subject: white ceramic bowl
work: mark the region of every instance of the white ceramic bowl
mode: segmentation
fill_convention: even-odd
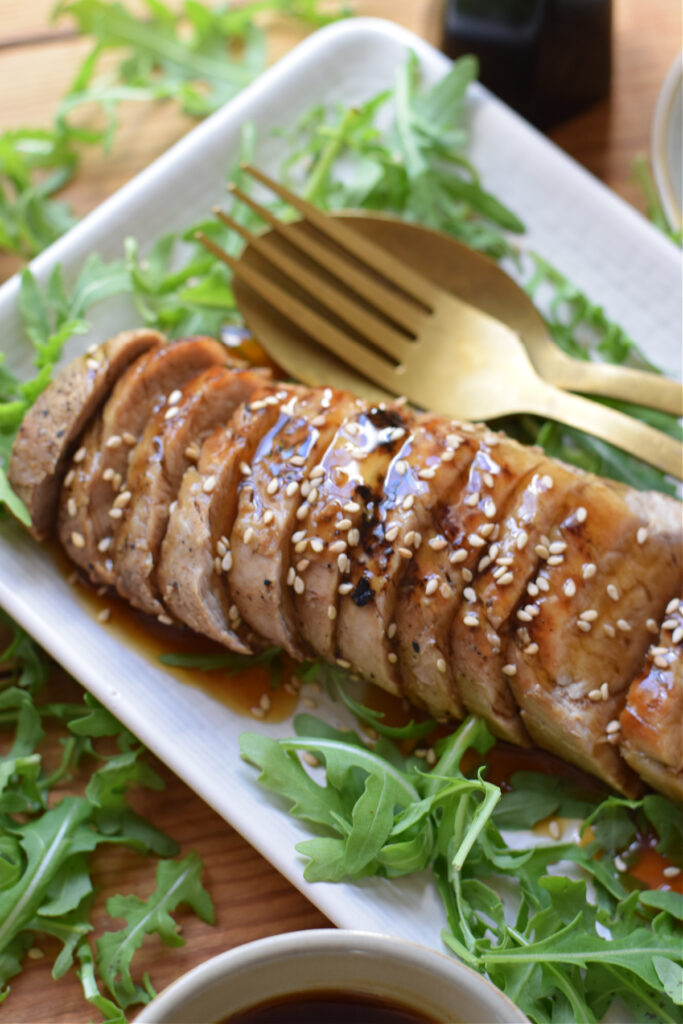
[[[667,220],[673,230],[680,230],[683,225],[683,53],[679,53],[674,61],[666,77],[657,101],[652,128],[651,155],[654,177]]]
[[[466,1022],[470,1024],[528,1024],[526,1017],[493,984],[449,956],[404,940],[361,931],[322,929],[283,934],[240,946],[205,962],[174,982],[140,1013],[135,1024],[213,1024],[238,1011],[293,993],[338,990],[369,994],[401,1003],[443,1024]]]

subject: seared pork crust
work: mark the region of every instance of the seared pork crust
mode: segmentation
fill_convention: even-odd
[[[36,539],[43,539],[53,530],[59,495],[69,456],[76,449],[84,428],[123,371],[143,352],[164,342],[164,336],[154,330],[140,329],[121,333],[66,365],[36,400],[25,416],[13,445],[8,474],[11,485],[28,509],[32,521],[31,532]]]
[[[626,705],[618,721],[614,720],[607,725],[609,742],[619,743],[622,755],[634,770],[647,782],[673,799],[683,802],[683,599],[673,598],[665,610],[659,634],[650,646],[643,670],[630,686]]]

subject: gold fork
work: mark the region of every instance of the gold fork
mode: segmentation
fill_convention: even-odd
[[[269,223],[274,232],[257,236],[222,210],[214,210],[221,221],[243,237],[250,247],[287,278],[287,288],[245,260],[235,260],[202,232],[196,236],[204,246],[230,267],[237,278],[330,353],[393,395],[405,394],[414,404],[462,419],[485,420],[511,414],[532,413],[586,431],[625,450],[677,478],[683,479],[683,446],[673,438],[615,410],[561,390],[539,377],[520,338],[501,322],[441,288],[336,218],[327,216],[253,167],[243,169],[295,208],[323,239],[309,232],[288,230],[274,215],[237,187],[231,191]],[[287,241],[307,259],[272,244],[272,236],[285,230]]]

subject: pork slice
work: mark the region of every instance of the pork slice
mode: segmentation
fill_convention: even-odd
[[[80,435],[118,378],[131,363],[145,351],[164,342],[164,336],[154,330],[140,329],[121,333],[67,364],[41,394],[25,415],[13,445],[8,474],[11,486],[27,507],[32,523],[30,531],[36,539],[44,539],[54,527],[60,490],[70,456],[77,446]]]
[[[662,495],[639,492],[594,479],[576,491],[574,507],[538,546],[543,564],[534,581],[539,593],[515,612],[520,628],[510,635],[506,662],[516,668],[509,681],[528,731],[538,745],[569,760],[627,794],[637,793],[640,784],[608,739],[606,729],[624,707],[627,687],[643,664],[650,639],[646,623],[662,615],[668,596],[681,588],[681,504]]]
[[[396,425],[389,435],[395,449],[387,470],[383,489],[365,509],[359,547],[353,552],[347,587],[351,589],[340,601],[337,634],[338,652],[357,672],[395,694],[404,694],[404,683],[398,649],[396,606],[401,581],[415,553],[430,528],[432,511],[438,498],[459,471],[459,459],[451,459],[454,448],[448,444],[448,439],[461,441],[452,424],[442,418],[429,415],[414,419],[392,410],[390,421]]]
[[[610,742],[618,743],[621,754],[642,779],[672,799],[683,802],[683,600],[675,597],[666,607],[659,636],[650,647],[643,670],[630,685],[626,705],[619,720],[608,723],[607,734]]]
[[[260,386],[246,403],[238,407],[228,427],[221,425],[203,443],[197,464],[188,468],[183,476],[177,500],[172,506],[157,568],[157,579],[163,602],[171,614],[197,632],[205,635],[239,653],[250,653],[254,643],[244,629],[230,586],[232,559],[230,539],[236,514],[239,482],[244,478],[242,467],[250,466],[256,447],[280,416],[280,405],[291,393],[292,389]],[[244,376],[253,378],[252,383],[258,387],[258,373]]]
[[[87,572],[93,582],[114,585],[113,563],[108,555],[120,520],[110,518],[112,503],[120,490],[125,489],[130,450],[137,445],[148,420],[179,389],[208,366],[229,364],[228,351],[219,342],[208,338],[190,338],[156,347],[140,356],[119,378],[99,415],[88,427],[82,439],[78,461],[73,461],[64,481],[60,501],[58,530],[61,541],[70,558]]]
[[[501,524],[495,539],[487,548],[481,571],[474,573],[474,578],[466,591],[466,608],[471,617],[466,625],[463,615],[455,615],[452,627],[452,647],[458,689],[469,710],[485,717],[492,731],[501,738],[516,742],[528,738],[520,732],[520,722],[506,673],[513,671],[505,662],[505,648],[509,629],[521,626],[514,616],[517,605],[524,599],[530,584],[532,596],[535,592],[534,577],[540,558],[536,550],[542,538],[561,517],[568,497],[585,481],[585,476],[545,458],[521,480],[496,519]]]
[[[356,405],[357,400],[349,394],[321,388],[301,391],[280,404],[280,417],[258,444],[251,460],[251,468],[240,486],[237,514],[231,536],[232,564],[230,586],[242,618],[260,635],[297,657],[303,657],[305,652],[300,639],[294,607],[294,593],[306,584],[289,561],[290,540],[298,525],[304,527],[307,514],[317,499],[317,490],[309,478],[310,470],[317,465],[339,425]]]
[[[121,522],[112,549],[116,586],[120,594],[136,607],[165,621],[170,618],[161,602],[156,582],[156,565],[167,525],[170,505],[176,499],[184,473],[191,463],[198,445],[221,423],[226,424],[240,403],[249,397],[253,389],[253,374],[216,366],[202,372],[184,387],[176,403],[168,403],[151,418],[138,445],[134,449],[127,476],[126,489],[116,498],[117,511],[121,511]]]
[[[385,411],[365,403],[359,403],[337,430],[327,449],[309,475],[309,480],[318,492],[302,527],[294,532],[291,540],[290,563],[305,582],[305,589],[296,588],[294,599],[299,630],[306,644],[321,657],[331,662],[337,658],[336,621],[340,599],[339,588],[348,582],[351,561],[357,548],[352,542],[360,534],[371,503],[375,502],[384,484],[386,472],[396,446],[390,436],[395,424],[389,422]]]

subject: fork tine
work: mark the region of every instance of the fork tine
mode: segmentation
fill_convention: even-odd
[[[293,323],[301,328],[313,339],[345,363],[356,368],[362,367],[362,373],[375,382],[398,393],[400,389],[394,381],[395,367],[390,361],[373,352],[340,329],[330,323],[253,267],[248,266],[244,261],[236,260],[202,232],[198,230],[193,237],[231,269],[234,275],[243,281],[257,294]]]
[[[439,297],[439,289],[430,281],[392,256],[388,251],[353,232],[339,220],[330,218],[252,165],[242,163],[241,170],[250,175],[296,209],[310,223],[324,235],[331,239],[371,269],[378,272],[388,280],[409,295],[422,306],[433,307]]]
[[[386,323],[351,300],[338,289],[305,268],[295,260],[278,250],[264,238],[255,235],[222,210],[214,206],[213,211],[220,221],[236,232],[267,260],[307,292],[311,298],[320,302],[377,347],[400,362],[408,355],[407,348],[411,344],[404,335],[390,327]]]
[[[330,272],[335,277],[342,281],[351,289],[362,296],[386,316],[413,335],[417,335],[425,317],[425,312],[398,293],[390,290],[381,282],[370,278],[365,272],[359,270],[349,261],[339,256],[328,247],[308,235],[297,232],[288,232],[284,223],[240,188],[231,183],[227,188],[235,197],[246,204],[292,245]]]

